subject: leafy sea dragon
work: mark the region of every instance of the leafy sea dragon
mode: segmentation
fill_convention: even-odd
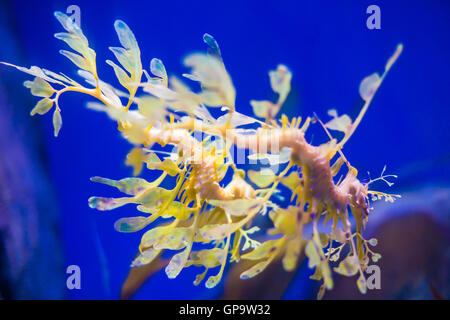
[[[251,104],[256,118],[239,113],[235,107],[235,88],[223,62],[219,46],[212,36],[205,34],[204,41],[208,46],[208,54],[194,53],[184,58],[184,64],[192,70],[183,77],[200,84],[201,90],[197,93],[176,76],[169,77],[161,60],[152,58],[150,65],[151,76],[142,66],[139,46],[133,33],[122,20],[114,23],[121,47],[110,47],[118,63],[107,60],[124,90],[120,90],[99,79],[95,53],[81,29],[65,14],[56,11],[55,16],[66,32],[54,34],[74,51],[59,51],[79,68],[78,74],[88,85],[83,85],[68,77],[39,67],[24,68],[3,62],[35,77],[23,84],[41,99],[30,113],[43,115],[53,109],[54,135],[58,135],[62,125],[59,97],[66,92],[80,92],[95,98],[97,102],[88,103],[89,108],[103,112],[118,123],[118,131],[134,146],[127,156],[126,163],[134,168],[134,177],[115,180],[93,176],[92,181],[115,187],[127,196],[118,198],[90,197],[89,206],[98,210],[111,210],[127,204],[135,204],[141,215],[117,220],[114,226],[120,232],[135,232],[151,226],[142,237],[137,256],[131,265],[135,267],[152,263],[165,251],[176,251],[165,268],[168,278],[176,278],[183,268],[194,265],[205,269],[194,281],[195,286],[203,281],[210,269],[218,269],[217,273],[208,277],[205,287],[212,288],[221,280],[227,261],[237,262],[241,259],[254,260],[255,265],[241,274],[242,279],[254,277],[261,272],[275,259],[281,258],[285,270],[293,271],[303,250],[309,259],[309,268],[315,268],[314,279],[323,281],[317,297],[333,287],[331,264],[337,264],[333,271],[348,276],[358,275],[357,285],[362,293],[367,292],[364,272],[371,258],[375,263],[381,256],[370,249],[377,244],[376,239],[365,240],[362,235],[371,208],[369,201],[384,198],[387,202],[399,197],[368,189],[370,184],[380,179],[391,185],[387,178],[396,176],[383,174],[378,178],[363,184],[357,177],[358,172],[344,156],[342,149],[357,128],[384,78],[401,53],[402,45],[398,46],[393,56],[389,59],[381,76],[375,73],[365,78],[358,89],[365,104],[353,123],[348,115],[338,115],[335,110],[330,110],[331,121],[324,123],[316,117],[288,119],[285,115],[275,119],[289,93],[292,74],[283,64],[269,73],[271,87],[278,97],[276,102],[251,100]],[[282,168],[279,174],[268,168],[245,171],[237,167],[231,152],[232,146],[251,151],[250,159],[264,161]],[[252,226],[255,217],[268,211],[274,227],[266,232],[270,238],[262,243],[251,238],[252,233],[259,231],[259,226]],[[311,122],[320,122],[330,139],[317,147],[305,141],[305,132]],[[285,209],[271,201],[281,184],[291,191],[290,205]],[[137,177],[144,168],[161,172],[155,180],[149,181]],[[177,178],[172,190],[160,186],[169,176]],[[173,146],[171,151],[152,151],[153,144]],[[223,115],[215,119],[207,108],[221,108]],[[334,181],[344,163],[347,169],[344,179]],[[338,142],[328,130],[341,131],[345,136]],[[324,225],[332,220],[327,232],[318,230],[320,220]],[[356,231],[352,231],[350,211],[356,224]],[[312,225],[312,234],[306,235],[306,225]],[[232,179],[227,182],[226,175],[231,169]],[[348,252],[347,257],[340,257],[341,252]],[[244,128],[251,124],[259,129]],[[156,220],[161,221],[157,226],[152,225]],[[343,229],[337,226],[341,220]]]

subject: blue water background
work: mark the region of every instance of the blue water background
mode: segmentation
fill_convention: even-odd
[[[222,49],[223,59],[237,89],[237,110],[251,115],[250,99],[274,99],[266,73],[282,62],[293,72],[292,91],[282,111],[289,116],[311,116],[315,111],[321,119],[327,119],[327,109],[334,108],[355,118],[363,103],[358,93],[359,82],[374,71],[382,72],[386,61],[398,43],[403,43],[405,51],[384,82],[359,128],[344,149],[346,155],[365,179],[367,170],[376,176],[387,163],[388,172],[398,174],[400,178],[391,190],[398,193],[431,185],[449,185],[450,97],[449,93],[450,1],[442,1],[244,1],[17,1],[10,2],[10,13],[17,23],[12,27],[22,47],[23,55],[0,58],[24,66],[37,65],[75,77],[75,67],[57,51],[66,46],[52,36],[63,29],[52,15],[55,10],[64,11],[71,3],[81,7],[81,26],[91,45],[96,50],[100,78],[119,86],[112,70],[104,61],[114,58],[108,47],[119,45],[113,26],[115,19],[123,19],[134,32],[141,48],[143,66],[148,69],[151,58],[161,58],[169,73],[178,75],[187,71],[180,62],[188,52],[204,50],[202,35],[206,32],[214,36]],[[96,176],[119,178],[130,176],[132,170],[124,165],[124,159],[131,146],[118,135],[116,124],[102,114],[85,109],[86,97],[69,93],[61,99],[63,126],[60,136],[54,140],[50,114],[34,120],[41,123],[46,143],[46,154],[59,201],[55,203],[62,215],[61,231],[67,265],[78,264],[82,271],[82,290],[67,291],[67,299],[117,298],[142,234],[120,234],[113,229],[114,220],[136,213],[132,206],[109,212],[98,212],[88,208],[87,199],[93,195],[116,195],[110,188],[89,182],[89,177]],[[146,283],[135,298],[178,299],[218,298],[223,291],[223,283],[213,290],[191,285],[197,271],[189,267],[175,280],[168,280],[162,270]],[[381,30],[367,30],[366,25],[366,9],[371,3],[381,7]],[[284,298],[309,297],[309,281],[299,275]],[[308,134],[308,139],[316,144],[326,141],[323,133],[317,125]],[[24,87],[23,94],[30,94]]]

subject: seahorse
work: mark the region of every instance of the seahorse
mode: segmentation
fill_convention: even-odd
[[[76,52],[61,50],[63,54],[79,68],[78,73],[91,87],[87,87],[64,75],[34,66],[28,69],[3,62],[35,77],[23,84],[36,96],[41,98],[30,114],[44,114],[54,108],[53,119],[55,137],[60,133],[62,121],[59,97],[69,91],[83,93],[100,101],[88,103],[89,108],[106,113],[116,122],[123,137],[134,145],[125,162],[134,168],[134,177],[115,180],[93,176],[92,181],[115,187],[128,196],[119,198],[93,197],[89,199],[90,207],[103,211],[117,208],[127,204],[135,204],[143,215],[119,219],[114,226],[119,232],[135,232],[145,228],[157,220],[167,221],[151,228],[142,236],[138,255],[131,265],[135,267],[151,263],[165,250],[176,251],[165,269],[169,278],[176,278],[184,268],[194,265],[205,269],[193,282],[197,285],[203,281],[210,269],[219,268],[218,273],[208,278],[206,287],[211,288],[219,284],[228,261],[237,263],[240,259],[255,260],[256,264],[240,275],[243,280],[261,273],[275,259],[282,258],[284,269],[294,271],[303,250],[309,259],[308,266],[316,269],[312,278],[323,282],[318,293],[318,299],[333,287],[331,264],[336,263],[335,272],[348,276],[358,275],[357,286],[363,294],[367,290],[364,272],[371,258],[374,263],[382,256],[369,248],[376,245],[376,239],[364,239],[362,234],[371,209],[370,200],[392,201],[400,197],[368,189],[373,182],[382,180],[391,185],[387,178],[397,178],[383,173],[379,178],[363,183],[358,178],[358,172],[343,154],[343,147],[353,134],[367,111],[374,96],[385,77],[404,49],[400,43],[385,66],[383,74],[373,73],[361,82],[359,92],[365,103],[354,122],[348,115],[338,115],[335,110],[330,110],[331,121],[324,123],[315,115],[302,121],[300,117],[289,120],[286,115],[276,118],[290,91],[291,72],[284,64],[269,72],[271,87],[278,97],[276,102],[251,100],[255,118],[239,113],[235,104],[236,93],[231,77],[225,67],[219,46],[211,35],[205,34],[203,39],[208,47],[208,54],[196,53],[187,56],[183,63],[192,70],[184,78],[201,83],[201,92],[195,92],[177,77],[169,78],[162,60],[152,59],[150,65],[151,76],[142,66],[139,47],[132,31],[123,21],[117,20],[114,25],[122,47],[110,48],[120,64],[107,60],[126,93],[102,81],[99,77],[95,54],[79,26],[63,13],[56,11],[55,16],[67,32],[54,35]],[[251,151],[249,158],[263,161],[282,167],[279,173],[265,167],[258,171],[239,169],[230,150],[233,146]],[[267,212],[273,223],[273,229],[266,230],[269,239],[261,243],[250,236],[261,229],[252,225],[256,216]],[[308,143],[304,136],[310,124],[319,122],[331,140],[317,146]],[[291,190],[290,206],[281,208],[273,200],[281,185]],[[162,171],[157,179],[149,181],[137,177],[145,166],[150,170]],[[168,176],[177,177],[173,189],[165,189],[160,185]],[[172,151],[152,151],[153,144],[174,146]],[[221,108],[223,115],[215,119],[207,108]],[[344,163],[347,169],[344,179],[334,181]],[[344,132],[344,136],[338,143],[329,130]],[[325,225],[332,219],[331,227],[319,231],[319,220]],[[312,225],[312,236],[305,235],[306,225]],[[339,256],[346,245],[350,247],[345,258]],[[356,223],[356,231],[352,231],[350,211]],[[193,250],[194,243],[200,243],[204,249]],[[230,169],[232,173],[231,181],[225,178]],[[249,124],[258,126],[257,130],[246,128]],[[337,226],[341,220],[343,229]]]

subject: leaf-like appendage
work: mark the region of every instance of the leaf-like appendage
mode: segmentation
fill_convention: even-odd
[[[151,247],[156,243],[162,240],[173,228],[172,226],[168,225],[164,226],[156,227],[148,231],[142,236],[141,241],[140,247],[143,248],[147,248]]]
[[[176,278],[181,271],[185,266],[189,256],[190,250],[189,246],[181,252],[174,255],[167,266],[165,270],[166,274],[167,274],[168,278],[172,279]]]
[[[168,83],[168,79],[166,70],[164,65],[160,59],[153,58],[151,61],[150,66],[150,70],[152,73],[153,74],[158,77],[161,78],[162,82],[162,85],[167,87]]]
[[[276,177],[274,173],[271,169],[267,168],[265,168],[259,171],[249,170],[248,172],[248,176],[249,180],[261,188],[265,188],[272,184],[274,181]]]
[[[252,267],[244,272],[240,275],[240,278],[244,280],[247,279],[249,279],[259,274],[260,273],[269,265],[270,261],[269,259],[260,262],[256,264]]]
[[[232,200],[209,200],[208,202],[212,205],[220,207],[225,210],[228,214],[235,216],[243,216],[247,214],[252,210],[256,208],[262,204],[261,199],[236,199]]]
[[[113,180],[105,178],[99,177],[91,177],[91,181],[108,185],[116,188],[122,192],[129,195],[136,195],[145,190],[155,186],[151,183],[150,183],[144,179],[138,178],[126,178],[119,180]]]
[[[231,223],[227,224],[219,224],[207,225],[200,228],[200,233],[202,237],[209,240],[209,241],[214,240],[219,240],[224,238],[233,233],[240,227],[240,223]]]
[[[279,94],[279,99],[278,104],[282,104],[285,100],[290,91],[291,87],[290,82],[291,84],[292,74],[286,66],[282,65],[278,65],[277,69],[269,72],[270,81],[272,89]]]
[[[332,116],[334,118],[325,124],[325,125],[328,129],[333,130],[340,131],[346,133],[350,131],[351,130],[352,122],[351,118],[347,115],[346,114],[339,116],[338,117],[337,111],[333,109],[328,111],[328,114]]]
[[[46,81],[41,78],[37,77],[32,81],[26,81],[24,82],[24,86],[30,89],[32,95],[39,97],[49,98],[53,95],[55,91],[51,85]]]
[[[147,226],[150,222],[150,220],[146,217],[140,216],[135,217],[123,218],[122,218],[118,220],[114,223],[114,227],[117,231],[126,233],[130,233],[138,231],[142,229]]]
[[[359,87],[359,92],[361,96],[361,98],[365,101],[371,100],[377,90],[381,82],[381,79],[378,73],[375,73],[363,79]]]
[[[146,118],[155,122],[162,121],[167,115],[167,111],[165,107],[165,102],[164,100],[149,96],[141,97],[137,100],[138,108],[139,112],[146,117]]]
[[[29,68],[23,67],[8,63],[4,62],[0,62],[2,64],[13,67],[17,69],[22,72],[35,76],[52,83],[56,83],[62,85],[64,84],[60,81],[59,75],[56,76],[59,76],[54,78],[52,77],[57,74],[54,73],[36,66],[32,66]]]
[[[280,244],[280,239],[276,239],[274,240],[268,240],[264,242],[259,246],[250,252],[245,254],[240,257],[243,259],[254,260],[258,260],[266,258],[273,252],[277,249]]]
[[[111,50],[123,68],[123,69],[110,60],[105,61],[114,68],[115,74],[122,86],[128,90],[130,94],[130,99],[134,96],[140,84],[142,73],[142,65],[140,57],[140,50],[135,37],[130,28],[122,20],[117,20],[114,24],[114,26],[120,42],[123,48],[117,47],[110,47]],[[125,70],[129,73],[127,74],[124,70]]]
[[[340,274],[347,276],[352,276],[356,274],[358,272],[359,268],[359,263],[356,257],[352,255],[348,255],[347,257],[340,262],[339,266],[334,268],[334,271]]]
[[[221,265],[224,260],[226,256],[226,252],[222,249],[218,248],[211,249],[203,249],[205,250],[191,252],[190,257],[185,267],[192,265],[199,266],[203,266],[207,268],[213,268]]]
[[[106,63],[113,67],[115,74],[121,85],[129,90],[129,92],[132,87],[131,84],[131,79],[125,71],[111,60],[106,60]]]
[[[293,239],[288,241],[286,245],[286,249],[285,254],[282,261],[284,269],[287,271],[292,271],[294,270],[296,266],[302,250],[304,241],[301,236],[297,236]]]
[[[365,277],[362,275],[361,274],[357,281],[357,284],[358,288],[362,294],[365,294],[367,291],[367,283]]]
[[[149,248],[144,251],[138,255],[133,262],[132,261],[131,267],[139,267],[147,264],[151,262],[156,258],[157,258],[161,251],[160,250],[156,250],[152,248]]]
[[[46,113],[52,108],[54,101],[48,98],[43,98],[45,99],[40,100],[35,107],[31,110],[30,115],[32,116],[36,114],[44,115]]]
[[[159,162],[153,161],[146,161],[147,165],[147,168],[153,170],[161,170],[165,172],[171,176],[175,176],[181,172],[181,171],[176,163],[172,160],[168,158],[166,158],[162,161],[157,161]]]
[[[55,109],[54,113],[53,114],[53,122],[54,132],[54,136],[57,137],[62,126],[62,119],[61,114],[59,109]]]
[[[400,55],[403,49],[403,44],[399,44],[396,48],[395,52],[394,53],[388,60],[386,64],[385,69],[386,72],[389,71],[389,70],[396,61]]]
[[[54,15],[61,24],[65,30],[71,34],[75,35],[82,41],[87,43],[87,39],[86,38],[79,27],[74,21],[72,18],[63,13],[59,11],[55,11]]]
[[[292,151],[292,149],[284,146],[279,154],[275,153],[255,153],[248,156],[248,159],[253,160],[267,161],[271,166],[276,165],[283,164],[289,162]]]
[[[170,230],[160,240],[155,242],[152,246],[156,249],[161,249],[178,250],[183,248],[189,245],[189,239],[191,238],[193,231],[190,227],[177,227],[179,228],[174,228]]]
[[[205,104],[214,107],[226,106],[230,108],[234,109],[236,92],[230,77],[220,60],[213,56],[209,56],[204,54],[195,53],[188,56],[184,59],[184,64],[188,67],[192,67],[192,74],[198,78],[202,85],[202,91],[201,95]]]
[[[96,209],[102,211],[112,210],[132,202],[133,198],[129,197],[116,198],[100,197],[92,197],[88,200],[90,208]]]
[[[320,263],[320,256],[314,243],[315,242],[311,240],[310,242],[309,240],[305,248],[305,253],[308,257],[309,259],[308,264],[309,268],[312,268]]]
[[[217,125],[222,125],[226,124],[229,120],[229,116],[230,118],[231,116],[230,125],[233,128],[253,123],[258,122],[255,118],[247,116],[238,112],[235,111],[231,113],[228,113],[220,117],[216,120]]]
[[[292,191],[301,186],[301,180],[297,171],[293,171],[288,175],[290,176],[285,177],[281,180],[281,184],[285,185],[287,187]]]
[[[79,27],[69,16],[61,12],[57,11],[54,15],[68,33],[56,33],[54,37],[67,43],[69,47],[80,54],[76,54],[65,50],[59,52],[70,60],[79,68],[90,72],[95,75],[97,74],[96,65],[96,56],[95,51],[90,48],[88,41]]]
[[[276,114],[278,111],[278,107],[274,104],[272,102],[265,100],[261,101],[251,100],[250,103],[253,109],[253,112],[257,117],[266,119],[269,118],[273,118]]]
[[[203,35],[203,39],[204,41],[208,46],[209,47],[208,52],[216,57],[221,60],[222,60],[221,52],[218,44],[216,40],[210,34],[206,33]]]
[[[136,203],[138,203],[148,208],[158,208],[166,202],[170,198],[172,194],[171,190],[163,189],[165,188],[156,187],[154,188],[150,188],[148,189],[137,197],[135,199]]]
[[[297,231],[297,221],[299,212],[298,207],[290,206],[286,209],[278,208],[275,210],[270,212],[269,215],[272,220],[277,231],[283,234],[290,235],[294,235]]]

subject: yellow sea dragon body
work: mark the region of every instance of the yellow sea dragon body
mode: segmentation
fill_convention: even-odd
[[[372,182],[394,176],[384,175],[367,183],[359,182],[356,170],[343,155],[342,148],[358,126],[381,82],[402,51],[401,44],[387,63],[383,75],[373,74],[362,81],[359,92],[366,103],[353,123],[348,115],[338,116],[335,110],[329,110],[332,120],[324,124],[317,118],[308,118],[302,123],[301,118],[288,119],[284,114],[279,121],[274,120],[290,90],[291,73],[283,64],[269,74],[272,89],[278,94],[278,101],[250,101],[256,116],[264,121],[241,114],[235,110],[235,88],[224,66],[218,44],[206,33],[203,39],[209,47],[209,54],[195,53],[187,56],[183,63],[192,70],[185,77],[201,84],[201,92],[194,92],[177,77],[168,78],[164,65],[159,59],[152,59],[150,66],[151,76],[142,66],[138,44],[132,32],[124,22],[116,21],[115,28],[122,46],[110,48],[120,65],[108,60],[126,93],[100,80],[97,71],[96,56],[80,28],[65,14],[56,11],[55,15],[67,32],[55,34],[75,51],[60,51],[79,68],[78,74],[91,86],[86,87],[67,77],[38,67],[24,68],[4,63],[36,77],[24,83],[34,95],[42,98],[30,114],[45,114],[53,108],[53,122],[56,137],[62,124],[59,96],[68,91],[84,93],[100,101],[87,104],[92,109],[105,112],[116,121],[122,136],[135,146],[128,155],[126,163],[134,167],[134,175],[138,176],[144,165],[149,169],[163,172],[155,181],[149,181],[134,177],[117,180],[95,177],[90,180],[115,187],[128,196],[117,198],[91,197],[88,205],[99,210],[110,210],[128,204],[136,204],[141,216],[119,219],[114,226],[119,232],[133,232],[144,229],[158,219],[167,222],[151,227],[142,237],[138,255],[131,266],[140,266],[151,263],[165,250],[179,251],[170,258],[165,270],[169,278],[176,278],[183,268],[195,265],[206,269],[195,279],[196,286],[204,279],[209,269],[219,268],[218,272],[205,282],[210,289],[220,281],[227,261],[237,262],[241,259],[255,260],[255,265],[240,275],[242,279],[253,277],[264,270],[274,259],[282,258],[284,269],[293,271],[303,250],[309,258],[309,268],[315,268],[314,279],[323,281],[318,297],[322,297],[325,291],[333,287],[331,264],[336,263],[335,271],[347,276],[359,275],[357,283],[361,293],[366,291],[365,271],[371,258],[374,263],[381,257],[369,248],[377,244],[375,239],[366,240],[361,236],[370,211],[369,194],[373,201],[382,197],[391,202],[399,195],[390,195],[368,189]],[[265,167],[259,171],[250,170],[246,173],[238,168],[230,151],[232,147],[252,151],[252,160],[263,160],[280,168],[279,173]],[[270,240],[260,243],[249,236],[260,228],[251,225],[255,217],[268,211],[274,226],[268,233]],[[311,121],[319,121],[330,138],[328,142],[315,147],[305,140],[304,135]],[[283,209],[270,200],[281,184],[291,190],[290,206]],[[150,148],[154,144],[175,146],[175,150],[162,159]],[[169,191],[159,185],[169,176],[176,177],[175,187]],[[225,113],[217,119],[211,116],[207,108],[219,107]],[[338,143],[327,130],[344,131],[344,138]],[[344,163],[347,169],[345,177],[336,183],[335,178]],[[326,231],[319,231],[319,222],[333,221]],[[225,176],[230,169],[233,175],[230,183],[225,183]],[[350,211],[356,223],[356,231],[352,234]],[[310,223],[313,232],[306,236],[305,227]],[[198,242],[203,249],[194,251],[193,244]],[[248,125],[257,125],[258,129],[244,129]],[[150,94],[136,95],[139,89]],[[345,258],[340,257],[341,252],[349,252]],[[343,229],[337,227],[340,219]]]

